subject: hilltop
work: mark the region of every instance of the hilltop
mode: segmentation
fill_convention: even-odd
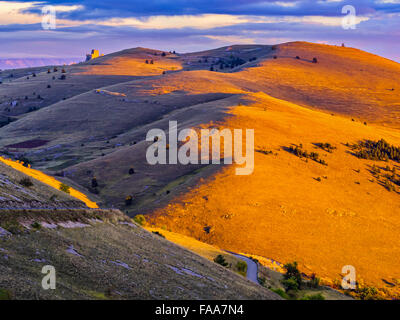
[[[129,49],[72,66],[37,73],[35,78],[24,76],[0,85],[0,116],[13,118],[0,129],[0,147],[11,156],[21,154],[32,161],[33,167],[70,180],[96,199],[100,206],[116,206],[131,216],[145,213],[154,226],[190,236],[223,249],[274,259],[283,263],[297,260],[302,271],[308,275],[315,273],[333,285],[339,279],[342,265],[353,264],[360,278],[367,284],[381,288],[386,296],[394,296],[399,290],[397,263],[399,238],[397,232],[399,221],[396,213],[400,212],[398,162],[390,159],[386,162],[360,158],[355,151],[363,141],[384,139],[395,146],[400,146],[399,118],[400,84],[400,64],[353,48],[297,42],[272,46],[255,45],[227,47],[191,54],[171,53],[142,48]],[[233,166],[163,165],[150,166],[145,160],[145,152],[150,143],[145,141],[146,132],[153,127],[167,130],[169,120],[177,120],[180,127],[255,128],[255,169],[253,175],[240,177],[235,175]],[[31,147],[34,140],[44,141],[42,145]],[[131,205],[125,202],[126,196],[134,197]],[[314,160],[308,156],[312,153],[319,155]],[[308,157],[298,157],[300,150]],[[10,108],[11,101],[18,101],[14,107]]]

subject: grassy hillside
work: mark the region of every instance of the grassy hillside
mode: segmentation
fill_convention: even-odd
[[[366,160],[356,156],[359,150],[353,146],[368,140],[378,141],[383,138],[391,144],[400,147],[399,118],[400,67],[398,63],[355,49],[299,42],[273,46],[235,46],[191,54],[164,54],[155,50],[139,48],[127,50],[66,68],[66,80],[58,80],[49,89],[46,84],[54,75],[46,71],[28,80],[24,77],[0,86],[5,96],[2,106],[6,107],[14,97],[22,97],[28,88],[48,95],[38,109],[27,113],[28,102],[20,102],[11,113],[17,120],[0,128],[0,147],[12,155],[21,154],[30,159],[35,167],[66,177],[102,201],[103,206],[115,206],[132,216],[138,213],[149,213],[151,222],[156,226],[194,237],[223,249],[246,253],[285,262],[296,260],[305,274],[316,273],[332,284],[339,279],[342,266],[350,264],[356,267],[359,281],[381,288],[386,297],[398,295],[400,275],[397,270],[398,244],[399,181],[397,161]],[[148,143],[143,139],[150,128],[168,129],[168,120],[178,120],[180,127],[254,128],[256,141],[255,170],[251,176],[235,176],[233,166],[149,166],[144,158]],[[43,146],[27,147],[34,139],[44,141]],[[133,196],[133,204],[125,205],[126,196]],[[298,157],[300,150],[308,157]],[[129,174],[129,168],[134,168],[134,174]]]
[[[0,291],[13,299],[238,299],[279,299],[279,296],[214,263],[207,260],[133,224],[128,218],[117,211],[95,210],[66,210],[54,212],[40,212],[0,213],[0,225],[11,230],[14,234],[0,235]],[[42,290],[41,283],[43,275],[41,271],[44,265],[53,265],[56,271],[56,290]],[[11,229],[7,223],[14,218],[14,224],[21,223],[26,226],[19,229]]]
[[[12,168],[1,161],[0,162],[0,209],[31,208],[82,208],[86,207],[84,203],[68,194],[50,186],[38,180],[28,176],[21,172]]]

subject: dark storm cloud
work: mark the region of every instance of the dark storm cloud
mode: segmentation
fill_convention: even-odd
[[[381,11],[389,13],[400,12],[400,3],[386,3],[382,1],[366,0],[340,1],[317,1],[305,0],[295,1],[281,0],[277,1],[273,0],[216,0],[212,1],[196,0],[151,0],[147,1],[139,0],[87,0],[83,1],[73,0],[49,0],[41,3],[57,5],[83,5],[84,9],[71,12],[61,13],[61,17],[75,20],[96,19],[103,19],[113,17],[144,17],[156,15],[179,15],[212,14],[253,15],[284,15],[303,16],[312,15],[337,16],[341,14],[341,8],[346,4],[353,5],[357,10],[358,14],[368,14]],[[40,12],[42,4],[38,4],[36,8],[29,9],[30,12]]]

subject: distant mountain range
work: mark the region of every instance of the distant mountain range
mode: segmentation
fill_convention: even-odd
[[[82,58],[0,58],[0,69],[4,70],[7,69],[25,68],[52,65],[61,65],[65,64],[68,65],[72,63],[76,63],[85,60]]]

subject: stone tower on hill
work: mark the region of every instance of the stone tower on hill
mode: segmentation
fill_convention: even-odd
[[[86,57],[86,61],[88,61],[99,57],[100,56],[99,51],[100,50],[94,49],[93,49],[90,54],[87,54]]]

